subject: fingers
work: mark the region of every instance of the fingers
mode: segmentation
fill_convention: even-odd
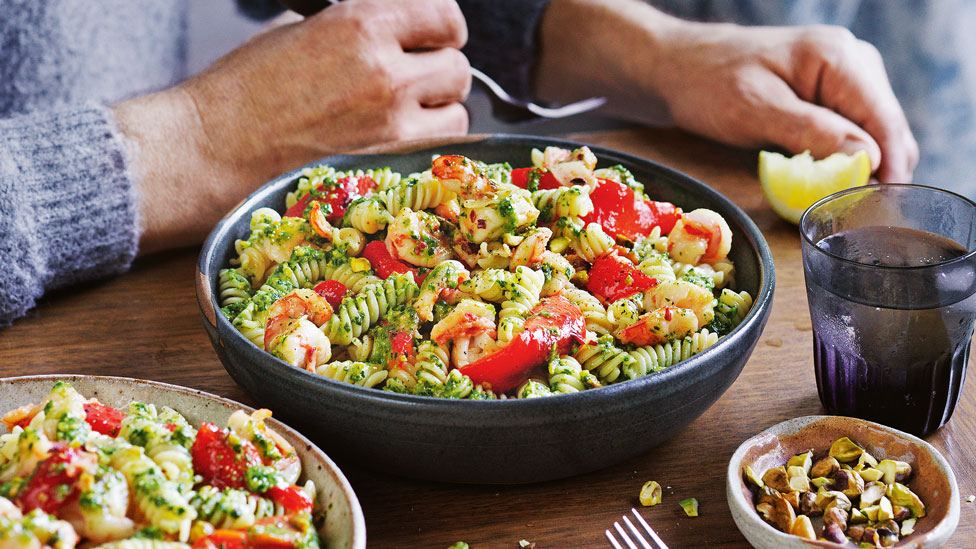
[[[450,103],[464,101],[469,93],[471,84],[470,66],[466,57],[459,50],[448,48],[406,54],[403,67],[404,77],[409,83],[409,94],[425,107],[439,106]]]
[[[378,25],[376,30],[392,33],[405,51],[423,48],[435,48],[446,47],[459,49],[467,42],[467,29],[463,14],[455,0],[362,0],[358,2],[343,2],[334,7],[341,6],[374,16],[367,19],[373,25]]]
[[[873,46],[857,39],[846,30],[833,28],[816,28],[801,38],[797,47],[797,59],[799,63],[797,92],[806,100],[818,102],[856,124],[870,135],[880,149],[880,163],[872,165],[878,168],[876,174],[881,182],[910,182],[919,157],[918,148],[902,109],[890,85],[881,56]]]
[[[424,138],[463,135],[467,133],[469,121],[468,113],[461,103],[453,103],[436,107],[417,107],[409,118],[403,121],[402,128],[398,135],[397,140],[406,140]]]

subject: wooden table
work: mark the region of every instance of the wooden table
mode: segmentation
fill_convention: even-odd
[[[640,129],[566,136],[570,138],[625,151],[669,165],[712,185],[742,207],[755,221],[771,245],[776,267],[777,287],[770,321],[741,376],[715,405],[673,439],[641,456],[602,471],[570,479],[525,486],[462,486],[413,481],[362,468],[353,463],[341,463],[360,499],[365,514],[370,547],[446,547],[461,539],[476,547],[518,547],[519,539],[537,543],[537,547],[607,546],[603,531],[637,503],[638,490],[645,481],[655,479],[664,487],[664,503],[641,512],[672,548],[708,546],[748,547],[733,522],[726,501],[724,476],[728,459],[743,439],[790,417],[822,413],[813,376],[811,328],[806,302],[797,229],[778,218],[767,206],[755,178],[756,153],[726,148],[674,131]],[[197,248],[143,258],[123,277],[61,291],[47,297],[29,316],[0,331],[0,375],[78,373],[129,376],[186,385],[254,404],[222,368],[203,330],[196,304],[193,277]],[[971,379],[949,424],[928,439],[952,463],[963,497],[976,493],[976,384]],[[948,547],[976,547],[976,505],[963,502],[960,523]],[[676,502],[694,496],[700,503],[700,518],[687,518]],[[328,453],[328,440],[319,443]]]

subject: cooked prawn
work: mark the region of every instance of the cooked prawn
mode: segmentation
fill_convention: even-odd
[[[447,244],[447,240],[440,230],[440,222],[436,216],[423,211],[414,211],[408,208],[403,208],[389,225],[385,243],[391,254],[415,266],[431,268],[451,257],[451,252]]]
[[[268,318],[282,316],[292,319],[296,319],[305,316],[317,326],[323,326],[331,317],[334,311],[328,301],[313,290],[300,288],[276,300],[269,309]]]
[[[584,184],[592,186],[597,182],[593,173],[597,162],[597,158],[588,147],[584,146],[571,151],[557,147],[547,147],[543,156],[543,167],[547,168],[562,185]]]
[[[456,200],[449,200],[449,201],[439,204],[434,209],[435,213],[443,218],[457,224],[460,211],[460,206]]]
[[[495,319],[495,309],[489,304],[471,299],[462,299],[450,313],[433,326],[430,338],[442,346],[449,340],[456,341],[484,334],[493,340],[496,336]]]
[[[551,230],[544,227],[540,227],[527,234],[523,240],[515,249],[508,267],[513,273],[518,266],[522,266],[535,267],[542,259],[543,255],[546,251],[546,246],[553,234]]]
[[[708,324],[714,317],[713,303],[714,297],[710,291],[700,286],[685,280],[663,280],[653,287],[645,291],[643,304],[645,310],[652,311],[667,306],[693,310],[700,325]]]
[[[464,199],[490,196],[496,193],[499,185],[478,169],[475,162],[461,155],[444,155],[434,159],[432,166],[432,173],[444,186]]]
[[[620,341],[641,346],[654,345],[683,338],[697,331],[699,326],[698,319],[694,312],[690,309],[666,306],[641,316],[636,323],[621,330],[616,334]]]
[[[268,319],[264,333],[265,349],[276,356],[297,367],[314,371],[316,366],[323,364],[331,358],[331,343],[319,327],[325,324],[332,316],[333,309],[326,299],[310,289],[297,289],[279,299],[269,308]]]
[[[265,347],[270,353],[294,366],[314,372],[315,368],[329,361],[331,357],[331,343],[327,336],[314,324],[304,316],[297,319],[289,318],[283,315],[270,318],[265,331]]]
[[[730,227],[720,214],[712,210],[701,208],[687,213],[683,213],[668,236],[667,249],[670,256],[677,261],[694,265],[701,263],[714,263],[726,258],[731,248],[732,235]]]

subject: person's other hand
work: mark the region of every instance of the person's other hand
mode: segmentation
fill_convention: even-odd
[[[835,152],[867,151],[877,178],[884,182],[909,182],[918,160],[918,148],[899,103],[892,91],[878,50],[841,27],[745,27],[727,24],[692,23],[671,17],[638,0],[552,0],[542,21],[542,49],[535,86],[544,99],[566,101],[599,94],[609,96],[607,111],[638,120],[661,122],[662,107],[677,126],[729,144],[748,147],[780,146],[794,153],[810,150],[818,159]]]
[[[732,144],[754,147],[778,145],[796,154],[808,149],[818,159],[837,151],[851,153],[865,149],[881,182],[910,182],[920,154],[903,112],[889,84],[880,54],[871,44],[858,40],[842,27],[754,27],[696,24],[667,47],[669,53],[655,70],[658,89],[678,126]]]
[[[360,147],[415,138],[465,134],[469,119],[462,103],[470,89],[469,64],[460,50],[468,37],[464,17],[454,0],[347,0],[302,21],[265,31],[220,60],[204,72],[169,90],[119,104],[115,108],[123,132],[136,144],[134,169],[141,184],[140,197],[144,232],[139,246],[142,253],[199,241],[222,214],[262,182],[323,156]]]

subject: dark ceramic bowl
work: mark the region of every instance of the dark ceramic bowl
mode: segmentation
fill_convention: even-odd
[[[634,173],[654,199],[670,201],[688,211],[703,206],[723,214],[733,232],[732,259],[736,267],[737,288],[755,296],[755,304],[745,320],[718,344],[675,366],[646,377],[580,393],[527,400],[462,401],[397,394],[337,382],[291,366],[249,343],[219,312],[217,300],[218,273],[234,255],[234,240],[248,235],[250,212],[264,205],[283,212],[286,193],[293,188],[300,171],[288,173],[258,189],[216,226],[204,245],[198,262],[197,291],[205,328],[227,372],[259,402],[267,406],[321,444],[330,454],[375,464],[386,471],[423,479],[468,483],[522,483],[556,479],[599,469],[639,454],[675,435],[716,401],[738,376],[759,338],[770,311],[775,281],[770,249],[756,226],[741,209],[710,187],[683,174],[647,160],[600,147],[591,147],[603,166],[622,164]],[[320,160],[341,170],[386,166],[405,174],[427,168],[434,153],[459,154],[488,162],[507,161],[514,165],[530,165],[530,149],[554,144],[573,149],[581,144],[562,140],[522,136],[472,136],[462,140],[427,142],[376,154],[334,156]]]

